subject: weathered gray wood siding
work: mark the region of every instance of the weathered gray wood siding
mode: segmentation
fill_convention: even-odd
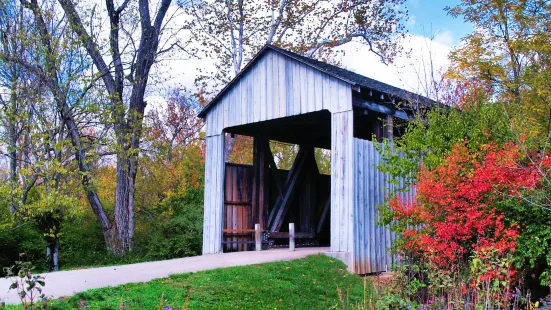
[[[206,136],[206,143],[205,174],[204,203],[204,218],[203,241],[203,254],[212,254],[221,252],[222,232],[224,200],[224,169],[225,165],[224,160],[224,134],[218,134],[220,135]]]
[[[351,109],[350,111],[340,112],[332,114],[331,174],[331,251],[336,252],[347,252],[351,254],[353,249],[353,196],[354,192],[353,175],[353,162],[354,158],[353,145],[353,113]],[[341,99],[342,101],[351,100],[351,93],[349,96]],[[342,257],[349,264],[350,257]]]
[[[351,110],[352,106],[351,100],[342,100],[342,98],[350,96],[351,88],[349,84],[299,62],[291,58],[273,51],[269,51],[225,93],[206,115],[207,136],[220,134],[225,128],[323,110],[328,110],[334,113]]]
[[[332,156],[332,175],[331,188],[332,192],[331,213],[331,251],[351,253],[353,248],[353,178],[352,173],[353,139],[352,93],[350,84],[314,69],[291,58],[273,51],[268,51],[225,93],[206,115],[207,148],[206,153],[203,254],[217,253],[221,251],[221,242],[223,199],[223,132],[225,128],[323,110],[329,110],[332,114],[332,152],[338,156]]]
[[[383,204],[387,195],[394,190],[394,186],[388,182],[389,176],[379,171],[376,167],[381,162],[381,156],[371,141],[354,138],[354,211],[355,215],[354,224],[354,272],[363,274],[387,271],[397,262],[397,257],[391,254],[390,249],[396,237],[394,233],[377,224],[379,213],[377,206]],[[407,193],[400,194],[401,198],[411,201],[414,195],[414,189]]]

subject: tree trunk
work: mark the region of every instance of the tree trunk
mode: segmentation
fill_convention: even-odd
[[[49,271],[59,271],[59,239],[60,238],[56,237],[54,238],[48,239],[48,243],[46,249],[46,253],[48,264]]]
[[[47,237],[46,240],[47,243],[46,248],[46,258],[48,265],[48,270],[51,271],[58,271],[59,269],[59,238],[57,234],[53,237]]]
[[[57,236],[55,239],[53,250],[54,248],[53,257],[53,271],[59,271],[59,239]]]
[[[124,255],[126,251],[131,251],[132,249],[133,226],[134,200],[134,182],[132,170],[135,166],[130,159],[120,157],[127,157],[124,155],[117,155],[116,182],[115,204],[114,217],[114,225],[116,229],[117,244],[113,244],[111,247],[112,252],[119,255]]]
[[[18,169],[17,164],[18,157],[17,150],[17,138],[16,120],[13,118],[16,117],[17,105],[17,99],[15,91],[17,82],[14,69],[12,64],[12,88],[10,98],[8,115],[7,119],[8,123],[8,132],[9,138],[8,145],[10,168],[10,178],[11,186],[15,187],[17,183],[17,173]],[[10,208],[10,212],[13,213],[16,211],[16,201],[12,195],[11,199]]]

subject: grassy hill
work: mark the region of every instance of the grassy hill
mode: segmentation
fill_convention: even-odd
[[[136,283],[87,291],[65,299],[53,301],[51,309],[142,309],[177,309],[304,309],[361,308],[370,303],[372,288],[371,283],[346,271],[346,266],[341,262],[323,255],[317,255],[298,260],[228,268],[176,275],[144,283]],[[7,309],[19,309],[20,307],[11,306]]]

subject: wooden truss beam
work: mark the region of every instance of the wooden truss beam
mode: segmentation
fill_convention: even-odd
[[[288,212],[292,202],[295,197],[295,193],[301,180],[307,171],[305,167],[309,157],[313,154],[313,147],[301,147],[289,172],[285,185],[284,195],[277,198],[268,220],[269,226],[269,231],[274,232],[279,231]]]
[[[318,234],[322,231],[323,227],[324,224],[328,214],[329,214],[330,205],[331,201],[330,196],[329,196],[325,203],[323,210],[320,216],[316,231]]]
[[[305,168],[306,170],[304,180],[300,186],[299,207],[298,209],[299,213],[299,232],[313,232],[313,218],[316,212],[316,197],[317,183],[319,176],[319,171],[317,166],[314,152],[312,152],[310,156],[308,156]]]

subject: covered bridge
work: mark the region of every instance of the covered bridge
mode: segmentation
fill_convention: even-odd
[[[374,168],[381,158],[373,145],[372,136],[379,140],[400,134],[400,126],[392,126],[407,122],[418,109],[423,109],[435,103],[429,99],[329,64],[311,59],[267,44],[230,83],[200,112],[199,116],[206,119],[206,149],[203,254],[219,253],[223,251],[251,249],[252,239],[247,237],[254,225],[259,223],[269,245],[283,244],[288,232],[286,223],[293,222],[296,226],[296,238],[307,244],[325,244],[330,246],[330,253],[344,261],[356,272],[362,274],[386,271],[395,260],[388,250],[394,238],[391,232],[377,225],[377,205],[381,204],[391,187],[386,176]],[[254,137],[254,162],[252,166],[225,163],[225,133]],[[269,140],[295,144],[300,148],[290,171],[278,170],[269,146]],[[330,149],[331,176],[319,174],[314,156],[314,148]]]

